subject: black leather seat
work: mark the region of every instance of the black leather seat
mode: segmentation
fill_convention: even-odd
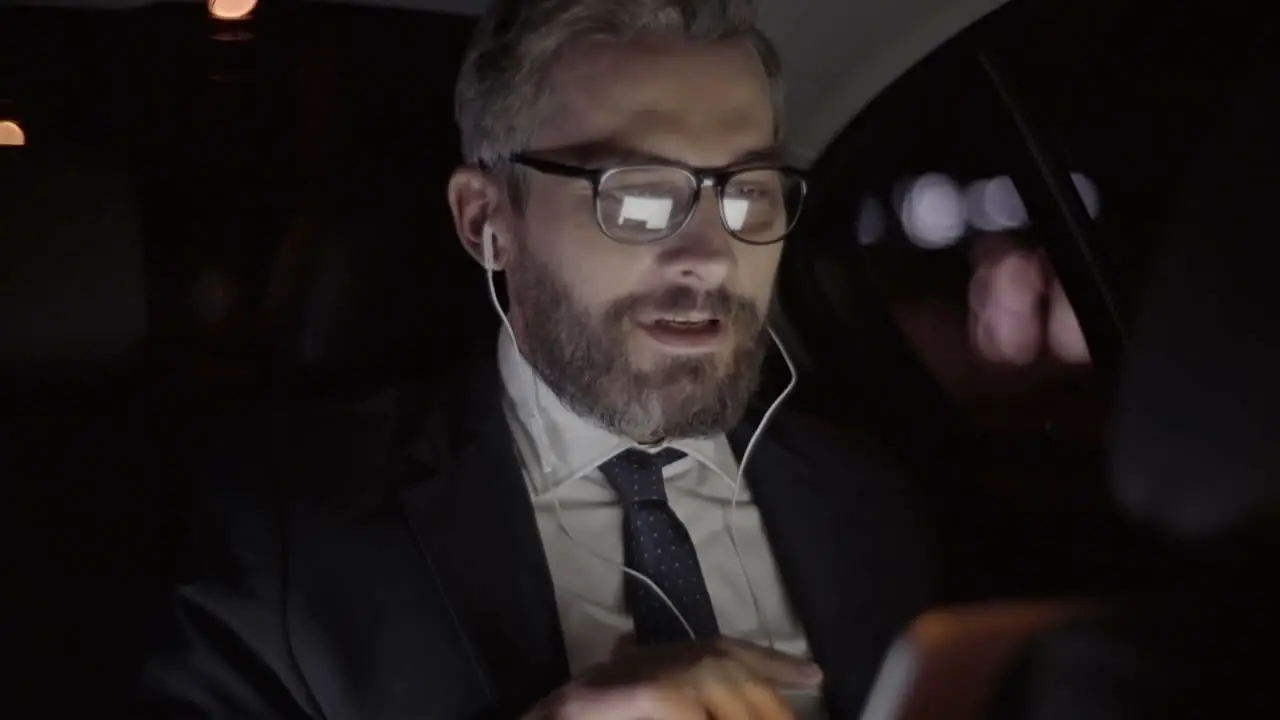
[[[278,310],[271,336],[275,373],[307,395],[318,392],[363,390],[410,376],[427,377],[454,364],[458,350],[498,328],[498,317],[488,298],[483,272],[465,253],[456,239],[442,187],[437,196],[417,201],[351,201],[308,220],[308,244],[291,283],[295,290]],[[437,168],[441,177],[448,175],[448,166]]]
[[[4,558],[3,655],[18,681],[6,684],[6,708],[29,706],[45,718],[84,710],[114,683],[127,661],[148,586],[163,561],[165,510],[160,506],[166,450],[149,411],[142,377],[147,317],[144,252],[129,169],[110,155],[84,148],[33,146],[0,149],[0,386],[5,430],[0,435],[0,476],[4,490]]]
[[[143,250],[129,170],[102,152],[81,148],[28,146],[0,149],[0,334],[0,371],[6,384],[22,386],[67,379],[97,379],[128,374],[139,359],[146,328],[146,306]]]

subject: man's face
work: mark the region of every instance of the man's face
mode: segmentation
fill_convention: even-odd
[[[736,424],[756,384],[767,337],[765,320],[782,244],[753,246],[734,239],[722,225],[717,197],[711,188],[703,188],[695,213],[681,232],[655,243],[634,246],[617,242],[600,231],[589,181],[525,171],[525,206],[512,221],[514,236],[506,268],[512,321],[524,354],[544,380],[569,407],[608,428],[641,441],[712,434]],[[695,167],[730,167],[773,146],[774,123],[768,79],[749,41],[690,42],[655,37],[625,42],[593,40],[567,50],[552,77],[551,105],[529,154],[594,169],[659,161]]]

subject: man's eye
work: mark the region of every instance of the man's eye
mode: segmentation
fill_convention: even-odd
[[[775,194],[773,187],[762,184],[751,184],[747,185],[732,185],[726,188],[726,193],[734,197],[746,199],[765,199]]]

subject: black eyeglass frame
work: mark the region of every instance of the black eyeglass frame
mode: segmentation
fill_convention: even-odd
[[[738,241],[755,246],[765,246],[782,242],[794,227],[801,213],[808,190],[807,180],[802,170],[783,164],[755,163],[725,168],[704,168],[671,164],[649,163],[602,168],[590,168],[523,154],[510,156],[509,162],[549,175],[588,181],[591,185],[596,222],[601,232],[615,242],[627,245],[648,245],[663,241],[681,232],[696,213],[704,188],[711,187],[715,189],[719,216],[726,231]],[[600,214],[600,189],[605,180],[619,172],[646,169],[665,169],[683,172],[692,179],[695,189],[688,210],[679,226],[651,239],[640,241],[618,238],[609,232]],[[731,228],[724,214],[724,189],[734,177],[749,172],[772,169],[794,177],[798,182],[800,195],[795,212],[787,220],[786,228],[774,239],[764,242],[755,241],[744,238]]]

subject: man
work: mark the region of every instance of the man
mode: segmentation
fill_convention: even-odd
[[[449,197],[462,243],[488,270],[505,272],[509,307],[498,342],[437,388],[400,389],[377,401],[283,420],[231,458],[197,528],[200,561],[176,595],[173,621],[145,670],[142,710],[171,715],[357,718],[462,717],[788,717],[788,703],[807,716],[855,717],[890,640],[925,604],[924,552],[911,491],[867,449],[755,392],[770,337],[766,323],[783,238],[799,213],[804,181],[780,163],[779,62],[755,27],[751,0],[501,0],[481,23],[458,83],[457,110],[467,164],[450,180]]]

